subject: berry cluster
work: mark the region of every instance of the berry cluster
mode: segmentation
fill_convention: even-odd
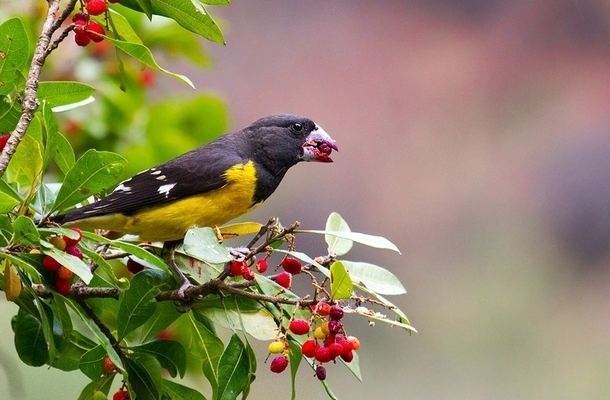
[[[64,295],[68,294],[70,290],[73,272],[60,263],[49,255],[44,255],[42,259],[42,267],[55,275],[54,286],[57,291],[58,292]],[[54,236],[49,238],[49,242],[54,245],[54,247],[82,260],[83,256],[82,251],[78,248],[78,244],[82,237],[81,229],[75,228],[71,229],[78,234],[78,238],[74,239],[61,235]]]
[[[88,45],[91,41],[95,42],[99,42],[103,41],[105,33],[104,27],[100,24],[94,21],[90,20],[90,16],[98,16],[107,13],[108,9],[107,2],[114,3],[120,2],[117,0],[87,0],[84,9],[74,15],[72,19],[75,34],[74,39],[76,44],[83,47]]]
[[[301,350],[304,357],[316,359],[317,364],[315,369],[316,377],[321,380],[326,380],[326,369],[322,364],[333,361],[339,357],[344,361],[349,363],[353,360],[354,354],[360,347],[360,342],[355,336],[347,336],[341,319],[344,315],[343,309],[338,305],[331,305],[325,302],[320,302],[316,306],[314,311],[315,315],[314,320],[318,326],[313,328],[309,321],[302,319],[294,319],[289,323],[288,330],[293,334],[298,336],[308,334],[313,330],[314,339],[309,339],[302,343]],[[288,347],[284,339],[277,339],[269,345],[268,350],[271,354],[283,353],[273,359],[270,366],[270,370],[275,373],[281,373],[287,368],[288,360],[286,354]]]
[[[293,275],[299,274],[302,270],[302,264],[298,259],[291,257],[285,257],[279,265],[285,270],[271,278],[279,285],[287,289],[291,288]],[[250,282],[255,278],[250,265],[245,261],[232,260],[228,265],[228,272],[231,277],[242,277]],[[261,259],[256,262],[255,266],[258,273],[264,273],[268,270],[269,264],[267,259]]]

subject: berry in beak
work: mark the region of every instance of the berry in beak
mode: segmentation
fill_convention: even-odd
[[[307,137],[302,147],[303,153],[300,160],[304,161],[333,162],[330,156],[333,150],[339,151],[335,141],[335,140],[330,137],[327,132],[317,125],[316,127]]]

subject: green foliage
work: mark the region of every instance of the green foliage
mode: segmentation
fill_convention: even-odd
[[[315,368],[316,362],[303,356],[300,347],[307,336],[294,336],[286,329],[294,317],[319,324],[322,318],[313,311],[316,301],[335,301],[349,314],[415,331],[404,313],[383,296],[405,294],[405,289],[392,272],[371,263],[342,260],[355,243],[399,252],[396,246],[383,237],[354,232],[337,212],[329,216],[324,230],[286,230],[278,221],[271,224],[245,223],[219,227],[225,239],[237,237],[234,242],[219,241],[218,232],[210,227],[192,227],[177,252],[177,263],[200,290],[199,296],[176,297],[176,283],[157,243],[142,245],[129,238],[112,239],[97,232],[83,232],[75,253],[67,254],[58,238],[79,240],[79,234],[48,221],[49,215],[90,202],[91,197],[109,193],[121,179],[215,138],[228,129],[228,114],[224,100],[210,93],[166,97],[151,101],[142,73],[160,71],[193,86],[190,78],[159,66],[156,56],[181,56],[198,65],[209,65],[209,59],[197,40],[197,35],[216,43],[224,43],[223,34],[209,12],[209,5],[227,5],[229,0],[125,0],[112,5],[107,17],[94,17],[107,28],[103,43],[113,49],[95,48],[81,54],[72,66],[64,66],[61,57],[50,57],[44,66],[46,80],[38,85],[39,106],[0,183],[0,259],[16,271],[22,290],[14,300],[20,309],[12,322],[17,353],[25,364],[80,372],[91,380],[80,393],[79,400],[110,395],[113,387],[124,384],[133,399],[231,400],[248,397],[257,372],[257,357],[248,340],[286,340],[292,386],[291,398],[296,398],[295,380],[301,364]],[[0,25],[0,131],[13,131],[21,113],[20,102],[33,50],[26,32],[38,32],[42,21],[32,18],[12,18]],[[314,290],[316,298],[304,297],[275,283],[272,275],[256,274],[251,282],[225,274],[228,262],[245,257],[252,270],[257,257],[274,262],[288,254],[304,262],[306,272],[300,275]],[[318,258],[296,250],[294,237],[304,234],[322,234],[324,239]],[[57,274],[42,265],[52,259],[74,273],[70,294],[56,286]],[[204,376],[212,393],[201,393],[178,382],[188,372]],[[256,254],[238,254],[229,247],[245,246],[261,228],[263,234],[253,245],[266,241]],[[346,366],[357,379],[362,379],[357,355]],[[128,257],[145,268],[134,275],[125,268]],[[95,65],[97,77],[85,79],[81,71]],[[109,373],[102,366],[108,357],[117,369]],[[322,383],[330,398],[336,398],[324,380]],[[6,276],[0,276],[0,288],[6,290]],[[57,51],[70,44],[71,34]]]

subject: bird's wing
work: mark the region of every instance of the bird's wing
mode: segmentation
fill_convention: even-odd
[[[146,207],[162,204],[223,187],[227,182],[224,174],[227,169],[243,161],[239,155],[224,147],[212,146],[206,146],[185,154],[164,164],[144,171],[122,182],[107,196],[94,203],[71,211],[56,219],[62,223],[98,216],[116,213],[130,214]]]

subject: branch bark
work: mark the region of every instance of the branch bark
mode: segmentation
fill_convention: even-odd
[[[33,57],[26,82],[22,103],[22,110],[20,118],[16,126],[4,148],[0,157],[0,177],[4,174],[12,157],[25,134],[38,107],[37,90],[42,67],[48,54],[47,50],[51,41],[52,35],[59,28],[55,26],[56,24],[56,17],[59,10],[60,0],[50,0],[48,9],[41,33],[37,41]]]

